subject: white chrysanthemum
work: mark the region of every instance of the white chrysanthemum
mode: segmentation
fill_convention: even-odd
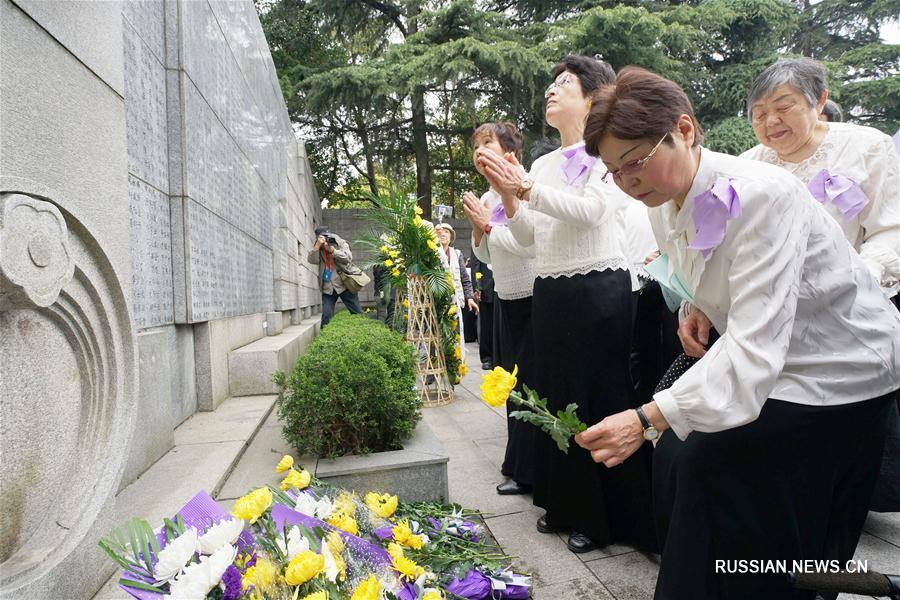
[[[187,528],[183,534],[168,543],[157,555],[157,562],[153,569],[157,583],[169,581],[177,575],[198,550],[198,536],[195,528]]]
[[[338,576],[340,571],[328,544],[323,542],[321,545],[321,553],[324,559],[324,567],[326,578],[331,582],[335,582]]]
[[[223,520],[209,528],[198,540],[200,552],[207,555],[211,555],[224,546],[234,544],[237,539],[245,527],[245,523],[242,519],[231,518]]]
[[[214,587],[218,585],[225,571],[234,561],[237,555],[237,547],[229,545],[225,545],[210,556],[202,556],[199,563],[195,563],[186,568],[170,585],[170,593],[165,596],[165,600],[203,600]]]
[[[289,528],[287,532],[287,538],[286,543],[283,535],[280,535],[276,540],[279,550],[287,556],[288,560],[292,559],[300,553],[310,549],[308,539],[303,536],[298,526],[294,525]]]
[[[312,494],[306,493],[300,493],[295,503],[295,510],[309,516],[317,518],[321,520],[327,520],[331,515],[333,511],[333,505],[328,496],[324,496],[320,499],[316,500]]]
[[[320,204],[322,209],[326,209],[328,207],[329,203],[330,202],[326,199],[323,199]]]

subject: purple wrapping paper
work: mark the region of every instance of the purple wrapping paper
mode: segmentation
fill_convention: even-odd
[[[393,563],[389,554],[383,549],[358,537],[334,527],[320,520],[291,509],[283,505],[278,504],[272,507],[272,517],[278,529],[283,529],[285,523],[303,526],[311,530],[317,528],[338,531],[347,546],[355,556],[367,559],[374,565],[381,566],[389,566]]]
[[[227,512],[210,496],[204,491],[199,491],[177,514],[183,518],[186,527],[204,528],[209,525],[229,516]],[[161,600],[163,595],[148,591],[133,588],[120,584],[121,588],[137,600]],[[238,538],[237,545],[239,549],[254,546],[253,536],[246,530]],[[150,578],[141,578],[125,571],[120,578],[154,584],[154,580]],[[166,537],[162,527],[156,534],[161,550],[166,544]]]

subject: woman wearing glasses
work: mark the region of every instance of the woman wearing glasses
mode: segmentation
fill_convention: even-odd
[[[553,82],[546,91],[546,122],[560,132],[562,147],[536,160],[529,175],[492,152],[477,151],[476,158],[493,189],[501,195],[510,231],[521,246],[535,246],[535,276],[532,311],[536,357],[535,387],[554,411],[576,402],[580,419],[591,423],[632,406],[629,370],[632,283],[625,247],[623,227],[626,197],[612,184],[603,181],[604,166],[585,153],[582,135],[593,92],[615,80],[615,74],[607,63],[587,56],[569,56],[553,69]],[[592,462],[590,455],[575,448],[564,455],[547,436],[536,436],[534,503],[547,511],[537,522],[539,532],[571,531],[567,545],[572,552],[585,552],[615,542],[631,543],[646,549],[655,549],[655,537],[650,513],[649,444],[621,470],[609,470]]]
[[[628,410],[606,418],[575,438],[597,461],[616,468],[649,438],[660,436],[654,455],[654,508],[664,545],[656,599],[753,598],[780,599],[808,597],[793,591],[774,561],[821,559],[844,561],[852,557],[867,511],[885,435],[885,419],[900,384],[900,316],[888,302],[863,260],[845,240],[840,227],[800,181],[781,168],[709,151],[700,146],[703,134],[686,95],[677,84],[642,69],[631,67],[622,70],[615,84],[598,92],[584,133],[589,151],[598,153],[623,191],[647,204],[657,240],[668,256],[670,267],[722,335],[687,373],[638,411]]]

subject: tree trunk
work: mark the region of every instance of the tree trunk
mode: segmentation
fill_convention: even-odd
[[[416,86],[411,95],[412,141],[415,156],[416,170],[416,193],[419,205],[422,209],[426,218],[430,219],[432,214],[431,172],[429,163],[426,112],[423,86]],[[417,2],[409,6],[409,15],[407,21],[407,37],[413,35],[418,32],[418,16],[421,8]]]
[[[370,190],[373,195],[379,195],[376,177],[374,159],[369,138],[364,116],[360,112],[356,112],[355,117],[357,128],[357,132],[360,139],[364,154],[366,166],[366,176],[369,184]]]

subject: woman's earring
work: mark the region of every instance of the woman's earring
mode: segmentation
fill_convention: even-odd
[[[587,108],[590,110],[592,106],[592,99],[590,98],[588,98],[587,103]]]

